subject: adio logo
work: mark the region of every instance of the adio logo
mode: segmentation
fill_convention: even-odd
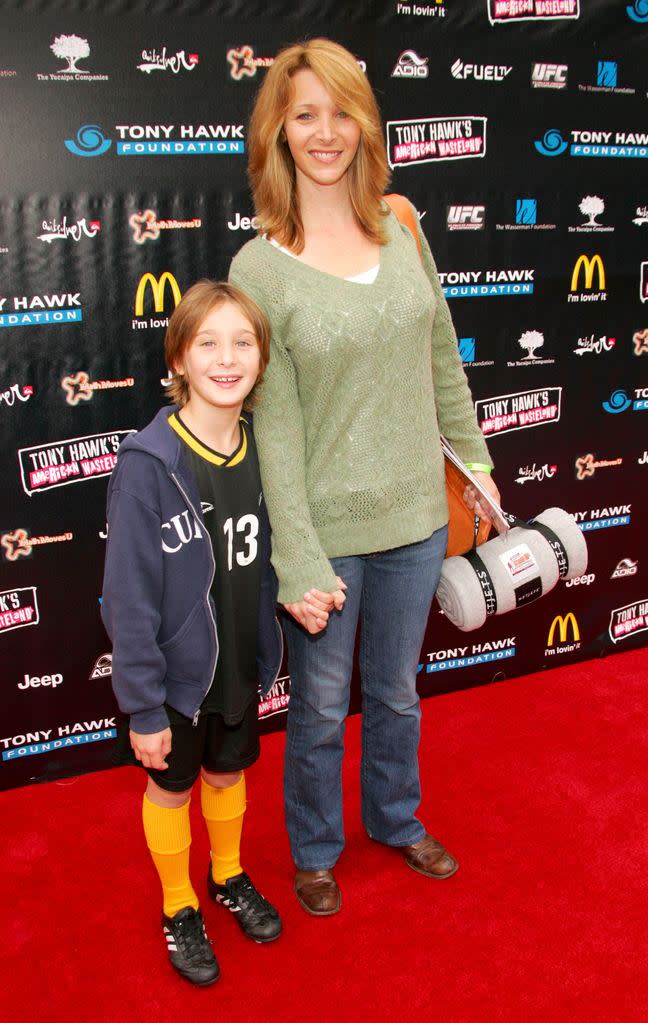
[[[581,645],[581,638],[579,626],[575,615],[571,611],[564,615],[556,615],[550,626],[547,639],[547,647],[545,651],[545,656],[553,656],[573,652],[579,649]],[[571,641],[567,640],[571,633]]]

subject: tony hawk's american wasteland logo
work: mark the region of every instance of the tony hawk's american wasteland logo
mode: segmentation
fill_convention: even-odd
[[[135,430],[120,430],[111,432],[52,442],[48,444],[19,449],[18,454],[22,484],[25,493],[30,496],[34,493],[110,474],[116,464],[118,448],[125,437]]]

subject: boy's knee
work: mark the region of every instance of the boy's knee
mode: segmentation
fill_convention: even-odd
[[[146,795],[150,802],[161,807],[174,809],[180,808],[190,801],[191,795],[191,788],[178,792],[169,791],[162,788],[151,778],[149,777],[146,791]]]
[[[243,771],[228,773],[217,773],[209,772],[203,769],[201,775],[206,784],[214,788],[228,788],[237,784],[243,776]]]

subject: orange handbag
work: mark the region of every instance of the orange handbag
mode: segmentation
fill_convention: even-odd
[[[449,513],[447,558],[465,553],[473,547],[484,543],[488,538],[491,528],[490,522],[478,518],[468,507],[463,499],[464,490],[470,481],[468,477],[445,457],[445,479]],[[385,201],[400,222],[409,229],[416,242],[420,257],[421,251],[417,228],[416,215],[411,204],[404,196],[397,194],[384,195]]]

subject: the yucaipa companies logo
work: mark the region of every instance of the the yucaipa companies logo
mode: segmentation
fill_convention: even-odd
[[[556,361],[552,358],[542,357],[535,353],[543,348],[545,344],[544,334],[537,330],[529,330],[522,333],[517,342],[519,346],[526,354],[521,359],[513,360],[507,360],[507,366],[510,368],[514,367],[543,366],[550,365]]]
[[[0,297],[0,327],[32,326],[37,325],[57,325],[81,322],[83,317],[80,292],[73,293],[65,292],[63,293],[48,293],[14,296],[10,298]]]
[[[46,490],[108,475],[112,472],[117,460],[117,451],[124,438],[135,431],[130,429],[66,439],[19,449],[18,456],[23,490],[28,496]]]
[[[623,458],[619,457],[615,459],[597,459],[593,453],[590,453],[576,457],[575,464],[576,479],[581,481],[592,477],[597,469],[617,467],[623,464]]]
[[[40,619],[37,596],[37,590],[36,586],[7,590],[0,592],[0,635],[15,629],[38,624]]]
[[[78,371],[65,377],[61,380],[61,386],[65,394],[65,400],[69,406],[77,406],[80,401],[90,401],[97,390],[110,390],[118,388],[128,388],[134,386],[134,378],[130,377],[119,380],[90,380],[89,374],[84,371]]]
[[[161,232],[169,230],[188,229],[197,229],[202,227],[202,219],[197,217],[192,219],[158,218],[155,211],[149,208],[132,214],[129,218],[129,224],[133,231],[133,241],[140,246],[149,240],[153,241],[158,239]]]
[[[391,168],[441,161],[485,157],[487,117],[469,115],[444,118],[429,118],[387,121],[387,144],[389,164]]]
[[[470,298],[530,295],[534,293],[534,269],[498,269],[439,272],[439,276],[445,298]]]
[[[614,644],[648,629],[648,599],[642,599],[611,611],[609,626],[609,637]]]
[[[149,75],[154,71],[169,71],[176,75],[182,70],[191,72],[199,65],[199,55],[194,52],[186,54],[184,49],[176,51],[175,54],[167,53],[167,49],[164,45],[160,51],[154,47],[150,49],[144,49],[141,53],[141,62],[137,65],[137,69]]]
[[[576,261],[573,268],[570,284],[570,292],[567,296],[568,302],[604,302],[607,298],[605,268],[601,257],[598,253],[591,256],[581,254]],[[598,288],[594,291],[594,277],[596,271]],[[584,290],[578,290],[581,282],[584,286]]]
[[[571,611],[564,615],[559,614],[555,616],[549,628],[545,656],[553,656],[577,651],[581,645],[580,629],[575,614]],[[568,641],[568,636],[571,632],[571,641]]]
[[[491,25],[502,24],[523,21],[536,21],[578,19],[580,12],[580,0],[486,0],[488,16]]]
[[[0,392],[0,409],[3,405],[9,407],[13,407],[17,400],[21,404],[27,402],[33,396],[34,390],[31,385],[20,385],[14,382],[10,387]]]
[[[500,434],[557,422],[560,418],[561,410],[562,387],[546,387],[482,399],[475,402],[475,407],[480,428],[485,436],[495,436]]]
[[[79,61],[84,61],[90,56],[90,48],[88,40],[74,34],[56,36],[50,47],[55,57],[67,63],[62,70],[46,73],[36,73],[37,81],[78,82],[99,82],[108,80],[108,75],[92,73],[87,68],[78,66]]]
[[[150,316],[145,316],[145,297],[150,290],[155,313],[163,313],[171,305],[166,300],[166,295],[170,293],[174,308],[179,304],[181,297],[181,290],[175,277],[170,271],[164,271],[159,277],[155,277],[152,273],[148,272],[141,277],[136,290],[134,306],[135,317],[131,322],[132,329],[146,329],[150,327],[167,327],[169,319],[168,315],[157,318]]]
[[[274,57],[256,57],[252,46],[246,44],[241,46],[230,48],[227,52],[227,59],[230,69],[230,76],[236,81],[240,81],[245,78],[251,78],[255,76],[259,68],[267,68],[274,62]]]
[[[30,536],[26,529],[19,528],[14,531],[5,533],[0,536],[0,545],[4,559],[10,562],[14,562],[21,558],[30,557],[34,547],[54,543],[68,542],[73,540],[73,532],[67,532],[54,535]]]
[[[70,239],[75,242],[79,242],[83,238],[94,238],[100,230],[100,220],[92,220],[88,223],[87,218],[81,218],[75,222],[69,224],[65,215],[62,220],[52,219],[51,221],[43,220],[41,227],[42,233],[37,236],[38,240],[49,243],[59,240],[66,240]]]
[[[568,226],[568,233],[610,233],[615,231],[614,226],[600,224],[597,219],[603,215],[605,208],[605,202],[601,197],[593,195],[585,195],[577,208],[585,218],[585,222],[579,225]]]
[[[122,124],[113,126],[119,137],[115,148],[118,156],[190,156],[241,155],[245,152],[244,124],[209,124]],[[84,124],[78,129],[75,139],[65,139],[65,147],[76,156],[87,157],[102,156],[111,148],[113,140],[105,135],[101,127],[95,124]]]
[[[648,132],[640,131],[584,130],[579,129],[568,132],[568,139],[564,138],[560,130],[555,127],[546,131],[542,139],[534,141],[534,149],[544,157],[559,157],[568,150],[571,157],[609,158],[648,158]]]

